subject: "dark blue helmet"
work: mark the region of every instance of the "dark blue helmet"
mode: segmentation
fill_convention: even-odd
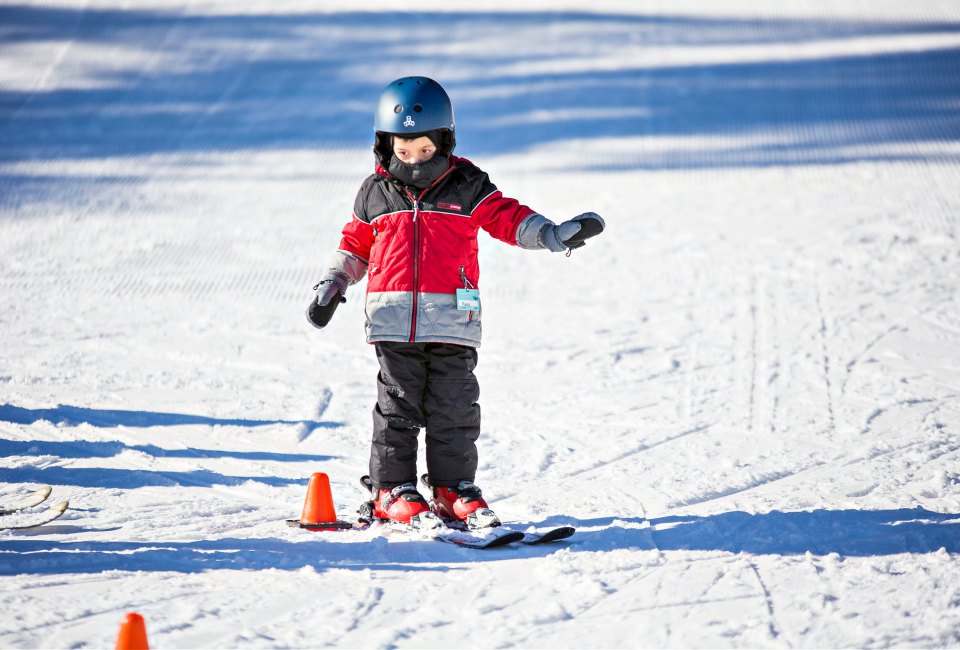
[[[428,136],[437,146],[439,155],[451,155],[456,144],[453,108],[449,96],[440,84],[427,77],[413,76],[398,79],[389,84],[380,96],[374,120],[375,141],[374,150],[378,160],[386,167],[392,154],[392,136],[396,135],[411,139],[421,136]]]
[[[455,130],[453,108],[449,97],[440,84],[430,78],[413,76],[398,79],[389,84],[380,96],[374,122],[374,131],[400,135],[421,133],[437,129]]]

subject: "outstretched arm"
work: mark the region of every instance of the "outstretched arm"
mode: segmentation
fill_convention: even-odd
[[[475,185],[479,199],[473,209],[471,217],[476,225],[502,241],[527,249],[543,249],[555,252],[570,251],[585,245],[585,240],[601,233],[605,227],[604,220],[596,213],[586,212],[558,225],[549,219],[514,199],[504,196],[490,180],[486,173],[477,170]]]

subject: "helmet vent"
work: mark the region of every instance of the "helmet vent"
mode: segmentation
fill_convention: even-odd
[[[397,114],[401,113],[403,110],[403,106],[399,104],[397,104],[394,108],[394,113]]]
[[[418,112],[416,113],[422,112],[423,108],[421,104],[414,104],[413,108],[414,112]]]

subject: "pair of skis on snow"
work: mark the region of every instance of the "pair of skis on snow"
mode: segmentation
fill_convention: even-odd
[[[348,527],[355,529],[366,529],[374,525],[386,526],[392,529],[418,534],[426,538],[441,541],[464,547],[481,549],[498,547],[519,542],[525,545],[536,545],[565,539],[575,534],[575,529],[567,525],[542,532],[525,532],[501,525],[482,528],[470,528],[461,522],[444,522],[429,512],[430,516],[414,525],[378,522],[372,517],[362,518]],[[51,486],[45,486],[33,492],[25,495],[17,500],[0,506],[0,530],[13,530],[34,528],[54,521],[64,514],[70,504],[65,500],[41,510],[31,510],[45,503],[53,491]],[[304,528],[298,520],[288,520],[288,525]]]
[[[411,525],[377,520],[363,520],[334,524],[303,524],[298,520],[287,520],[287,524],[292,527],[323,530],[332,528],[356,530],[364,530],[377,526],[389,531],[397,531],[426,539],[440,541],[467,548],[482,549],[494,548],[516,543],[527,545],[535,545],[553,542],[568,538],[575,533],[575,527],[563,526],[540,532],[526,532],[502,525],[496,527],[474,528],[459,526],[452,522],[444,522],[433,515],[441,523],[425,526],[421,523]]]
[[[314,525],[303,524],[298,520],[287,520],[288,526],[312,529],[342,529],[365,530],[375,526],[383,527],[388,530],[411,534],[422,538],[449,543],[467,548],[482,549],[494,548],[516,543],[527,545],[535,545],[553,542],[568,538],[575,533],[575,527],[563,526],[540,532],[525,532],[503,525],[494,517],[496,523],[491,526],[471,526],[459,521],[444,521],[431,512],[416,515],[410,524],[405,524],[381,520],[373,515],[372,502],[367,502],[360,506],[360,518],[355,522],[339,521],[331,525],[318,524]],[[366,489],[371,489],[370,477],[362,477],[361,483]]]
[[[10,530],[34,528],[51,522],[62,516],[70,504],[66,500],[38,511],[30,510],[44,503],[49,497],[52,492],[52,487],[46,485],[40,489],[26,495],[8,504],[0,505],[0,530]]]

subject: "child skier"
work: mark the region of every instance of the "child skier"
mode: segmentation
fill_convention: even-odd
[[[373,493],[372,514],[378,518],[417,525],[434,514],[446,521],[458,520],[474,527],[499,525],[474,482],[478,459],[476,444],[480,431],[479,385],[474,374],[481,337],[477,230],[482,228],[497,239],[522,248],[564,252],[584,245],[584,240],[600,233],[605,225],[599,215],[587,212],[558,225],[499,191],[484,172],[469,161],[452,155],[456,143],[453,110],[448,94],[437,82],[425,77],[405,77],[392,82],[381,94],[374,120],[376,171],[363,182],[337,250],[308,310],[308,317],[317,328],[326,325],[349,286],[368,276],[365,312],[367,341],[374,344],[380,366],[377,403],[373,412],[373,435],[367,483]],[[433,491],[429,505],[415,487],[419,428],[426,427],[426,483]]]

